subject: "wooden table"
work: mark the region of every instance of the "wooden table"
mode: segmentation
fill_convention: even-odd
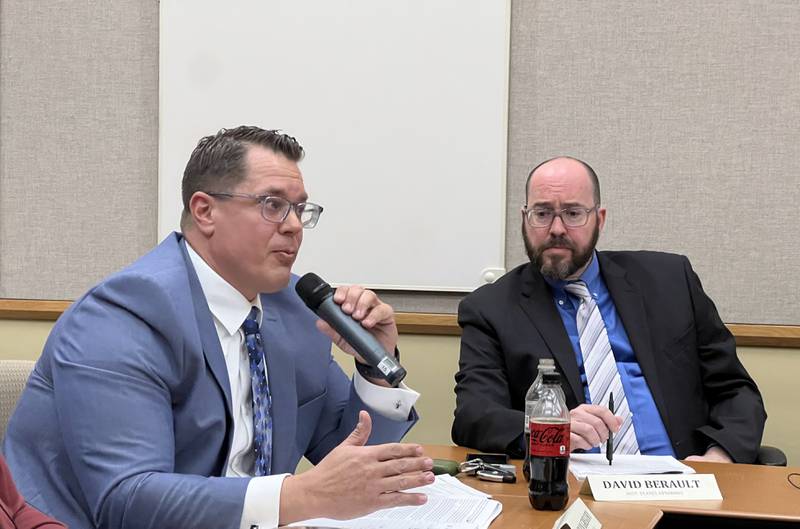
[[[580,496],[603,525],[603,529],[653,528],[660,527],[659,522],[665,523],[673,515],[703,516],[709,523],[713,519],[725,526],[752,520],[761,520],[765,526],[771,521],[781,527],[800,526],[800,490],[793,487],[786,478],[790,472],[800,472],[798,467],[768,467],[764,466],[685,462],[699,473],[715,475],[723,497],[722,501],[598,502],[585,495]],[[505,484],[482,481],[470,476],[458,476],[466,483],[491,495],[503,504],[503,512],[492,524],[492,529],[551,529],[561,512],[537,511],[530,506],[527,494],[527,485],[521,472],[521,461],[517,460],[517,484]],[[429,457],[463,461],[467,450],[461,447],[426,445],[425,452]],[[578,497],[580,482],[569,474],[570,504]],[[681,527],[688,529],[693,525],[682,523]]]

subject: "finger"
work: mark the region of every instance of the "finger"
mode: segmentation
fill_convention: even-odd
[[[592,415],[602,420],[606,429],[616,432],[621,425],[621,418],[616,416],[607,408],[603,406],[592,405],[588,405],[586,411]]]
[[[390,325],[394,323],[394,313],[393,309],[390,305],[381,302],[369,310],[361,322],[362,325],[367,328],[371,328],[377,325],[386,324]]]
[[[574,420],[570,424],[571,433],[576,435],[583,439],[585,443],[589,443],[587,447],[582,446],[582,448],[589,448],[597,446],[602,442],[601,438],[597,431],[589,424]]]
[[[571,431],[570,436],[570,444],[571,452],[578,449],[587,450],[593,447],[582,437]]]
[[[580,414],[580,413],[575,416],[574,420],[578,423],[592,429],[598,437],[600,441],[604,441],[608,438],[609,430],[605,423],[599,418],[590,414]],[[581,429],[582,433],[587,430]]]
[[[336,344],[339,349],[346,350],[342,345],[346,343],[340,334],[332,327],[328,323],[323,320],[317,320],[317,328],[321,333],[330,338],[332,342]]]
[[[591,424],[604,440],[607,436],[609,431],[617,431],[621,425],[621,421],[619,417],[614,416],[607,408],[600,406],[583,404],[571,411],[571,417],[586,423]]]
[[[335,342],[341,339],[341,337],[328,323],[321,319],[316,320],[316,326],[319,331],[323,333],[329,337]]]
[[[387,461],[410,457],[417,457],[422,456],[424,452],[422,447],[418,444],[404,443],[388,443],[372,447],[375,452],[376,459],[379,461]]]
[[[354,313],[359,299],[365,290],[363,287],[356,285],[348,286],[344,292],[344,296],[341,302],[341,307],[344,312],[351,315]]]
[[[341,305],[344,301],[346,299],[347,293],[350,287],[346,286],[338,286],[334,292],[334,300],[337,304]]]
[[[322,320],[317,320],[316,325],[321,332],[330,338],[333,343],[341,350],[350,355],[356,358],[356,360],[362,363],[368,363],[365,359],[354,350],[343,337],[339,334],[328,324]]]
[[[378,509],[382,509],[394,507],[407,506],[417,506],[425,504],[427,501],[427,495],[419,493],[389,492],[380,495],[378,499],[379,506]]]
[[[387,477],[381,480],[381,489],[388,491],[401,491],[427,485],[433,483],[435,478],[432,472],[421,472],[407,473],[399,475]]]
[[[616,426],[614,430],[613,430],[615,433],[618,432],[622,425],[624,421],[622,417],[618,416],[615,416],[616,422]]]
[[[433,469],[433,462],[432,458],[419,456],[420,457],[409,457],[401,458],[385,461],[381,463],[381,475],[386,477],[399,475],[409,473],[429,471]]]
[[[361,410],[359,413],[359,420],[357,425],[347,438],[342,443],[342,445],[359,446],[365,446],[371,432],[371,419],[367,411]]]
[[[354,306],[353,317],[360,321],[376,307],[380,306],[382,303],[376,294],[372,291],[364,288],[360,293],[357,299],[354,299]]]

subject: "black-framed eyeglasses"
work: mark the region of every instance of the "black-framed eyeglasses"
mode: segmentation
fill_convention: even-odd
[[[208,195],[221,198],[231,198],[235,197],[251,199],[261,204],[261,215],[267,221],[280,224],[286,220],[291,210],[293,210],[304,228],[310,229],[315,227],[324,208],[320,205],[309,202],[293,203],[282,197],[278,196],[223,192],[207,192]]]
[[[590,213],[598,208],[598,204],[590,208],[586,208],[578,206],[567,207],[559,210],[555,210],[551,208],[534,206],[530,208],[523,207],[522,211],[529,225],[536,228],[549,227],[556,216],[560,218],[563,224],[568,227],[582,227],[587,223]]]

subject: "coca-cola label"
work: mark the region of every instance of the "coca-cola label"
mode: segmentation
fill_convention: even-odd
[[[568,456],[570,451],[570,423],[539,423],[532,421],[530,423],[530,456],[559,457]]]

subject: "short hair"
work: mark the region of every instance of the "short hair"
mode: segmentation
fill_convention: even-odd
[[[249,146],[260,146],[282,155],[292,161],[300,161],[304,154],[303,148],[295,138],[276,130],[267,130],[254,126],[239,126],[231,129],[221,129],[215,134],[201,138],[192,153],[184,171],[182,182],[182,194],[183,210],[181,222],[182,227],[189,216],[189,203],[193,194],[199,191],[218,192],[230,190],[245,179],[247,170],[245,159]]]
[[[579,159],[569,156],[556,156],[558,157],[551,158],[540,163],[531,170],[527,178],[525,187],[526,201],[528,194],[530,181],[534,172],[542,166],[557,159],[569,159],[580,163],[586,170],[591,180],[593,187],[593,198],[595,205],[599,205],[601,202],[601,198],[599,180],[597,175],[593,168],[587,163]]]

